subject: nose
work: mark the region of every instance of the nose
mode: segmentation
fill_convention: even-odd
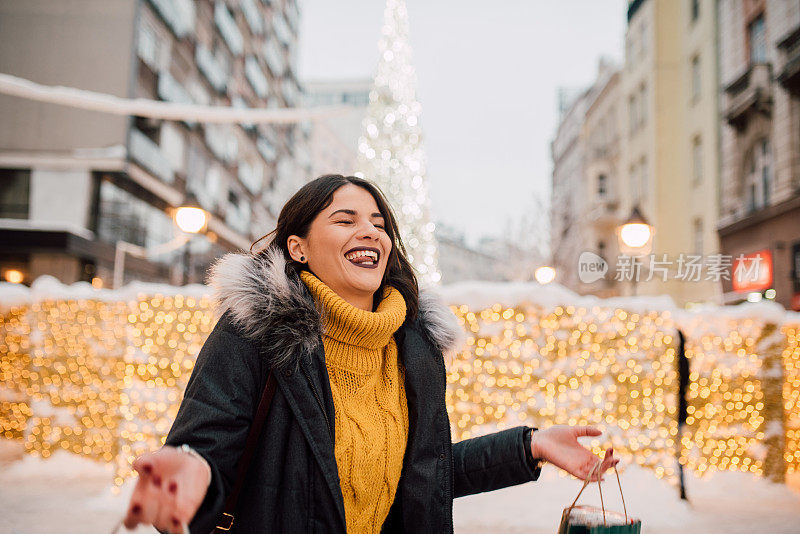
[[[379,236],[379,231],[377,227],[373,223],[369,221],[365,221],[361,228],[359,230],[359,235],[363,237],[367,237],[369,238],[376,239],[376,241]]]

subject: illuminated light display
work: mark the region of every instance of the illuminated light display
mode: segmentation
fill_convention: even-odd
[[[465,305],[450,306],[466,333],[466,343],[448,364],[446,397],[454,442],[523,423],[543,427],[553,424],[597,425],[610,435],[587,443],[598,454],[611,443],[623,460],[653,469],[656,476],[675,481],[677,448],[682,463],[697,474],[722,469],[764,474],[800,471],[800,324],[775,325],[758,319],[729,319],[706,314],[683,324],[691,372],[687,426],[679,438],[677,419],[677,323],[668,311],[635,312],[613,307],[560,306],[548,308],[525,303],[510,308],[500,304],[474,310]],[[49,299],[2,309],[0,319],[0,436],[24,442],[26,452],[46,457],[59,448],[115,466],[114,488],[133,475],[130,466],[135,457],[162,444],[173,420],[198,352],[215,324],[208,296],[141,294],[133,300]]]

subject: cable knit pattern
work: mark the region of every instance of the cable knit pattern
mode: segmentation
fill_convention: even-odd
[[[344,300],[310,271],[302,271],[299,275],[314,297],[322,317],[324,350],[335,410],[335,454],[345,506],[347,533],[379,533],[393,501],[401,473],[409,429],[407,403],[404,385],[404,369],[398,357],[397,346],[393,335],[405,320],[406,304],[397,288],[387,286],[375,312],[363,311]]]

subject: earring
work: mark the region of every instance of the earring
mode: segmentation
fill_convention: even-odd
[[[301,257],[300,261],[303,262],[305,262],[305,256],[301,256]]]

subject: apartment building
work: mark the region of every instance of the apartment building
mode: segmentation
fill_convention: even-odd
[[[0,276],[9,281],[8,272],[26,285],[46,273],[66,283],[85,280],[107,288],[110,284],[118,241],[151,248],[171,241],[178,231],[169,213],[193,195],[210,216],[207,232],[194,237],[185,248],[149,258],[127,256],[124,279],[174,283],[201,282],[209,262],[227,250],[247,249],[253,241],[272,230],[282,202],[308,178],[311,168],[307,124],[214,124],[191,120],[174,121],[106,114],[0,95],[0,254]],[[302,96],[295,69],[299,12],[296,0],[61,0],[10,0],[0,4],[0,71],[42,84],[72,87],[127,98],[141,98],[170,102],[254,108],[295,107]]]
[[[800,310],[800,2],[787,0],[721,0],[718,4],[719,32],[719,54],[721,85],[721,216],[717,227],[723,253],[741,259],[744,269],[753,265],[745,265],[746,259],[759,258],[764,269],[754,284],[749,278],[742,281],[735,276],[725,282],[725,301],[736,302],[752,296],[772,298],[787,308]]]

